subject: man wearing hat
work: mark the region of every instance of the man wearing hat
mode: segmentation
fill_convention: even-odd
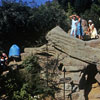
[[[93,23],[91,35],[91,39],[93,39],[99,36],[97,34],[97,29],[95,27]]]
[[[90,20],[88,21],[89,25],[88,32],[90,36],[91,39],[96,38],[97,34],[97,32],[96,28],[95,28],[93,23],[92,20]]]
[[[89,25],[88,31],[91,32],[92,31],[92,27],[93,25],[92,20],[90,20],[88,21]]]
[[[93,25],[92,20],[89,20],[88,23],[89,26],[87,31],[86,34],[91,35]]]

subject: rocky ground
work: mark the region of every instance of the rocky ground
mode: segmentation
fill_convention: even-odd
[[[100,80],[100,39],[88,41],[84,41],[71,37],[58,26],[57,27],[53,29],[47,34],[46,38],[48,42],[48,43],[40,47],[36,48],[26,48],[24,49],[24,53],[21,54],[21,57],[22,61],[20,62],[12,62],[8,65],[11,66],[12,64],[12,69],[15,70],[22,62],[27,56],[35,55],[39,57],[39,63],[43,68],[48,65],[48,72],[50,72],[53,76],[52,80],[56,83],[57,87],[59,87],[60,90],[56,92],[55,96],[57,100],[64,100],[64,89],[65,91],[65,100],[100,100],[100,95],[99,97],[100,91],[100,84],[99,86]],[[9,72],[4,72],[3,75],[4,75]],[[47,100],[52,100],[49,98],[47,98]],[[65,70],[65,74],[64,76],[64,72]]]
[[[39,57],[40,61],[39,60],[40,65],[44,67],[48,62],[52,61],[54,63],[50,65],[52,73],[53,71],[58,75],[55,75],[54,79],[58,85],[58,86],[60,89],[60,91],[56,93],[55,97],[56,95],[57,100],[64,100],[64,82],[65,84],[65,100],[99,100],[100,98],[99,96],[100,92],[100,87],[98,83],[100,82],[100,77],[99,73],[100,69],[99,65],[100,55],[100,39],[88,41],[84,41],[71,37],[64,32],[58,25],[57,27],[53,29],[47,34],[46,38],[48,41],[48,43],[47,44],[37,48],[25,48],[23,54],[21,54],[22,60],[26,59],[24,58],[30,55],[36,55]],[[63,70],[65,69],[66,70],[65,75],[65,80],[64,78],[64,74]]]

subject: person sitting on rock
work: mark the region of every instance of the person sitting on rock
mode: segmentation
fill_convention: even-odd
[[[88,28],[86,32],[84,32],[88,35],[90,35],[92,28],[92,24],[93,26],[92,20],[89,20],[88,23]]]
[[[70,19],[72,19],[71,31],[70,35],[76,37],[77,25],[76,27],[77,20],[76,19],[76,15],[72,15],[71,17],[70,15]]]
[[[93,39],[97,37],[97,30],[94,26],[94,24],[92,24],[91,37],[91,39]]]
[[[90,37],[92,39],[96,38],[98,35],[97,36],[97,32],[96,28],[95,28],[93,23],[92,20],[89,20],[88,23],[89,23],[89,27],[87,32],[86,35],[87,33]]]

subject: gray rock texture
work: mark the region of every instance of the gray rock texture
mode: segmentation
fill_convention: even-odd
[[[64,68],[66,69],[65,76],[66,79],[70,78],[71,79],[70,82],[64,81],[65,83],[66,95],[66,100],[70,100],[71,97],[72,99],[73,100],[84,100],[86,99],[84,95],[86,94],[84,94],[86,90],[84,87],[85,87],[86,83],[86,80],[88,83],[88,77],[92,77],[91,75],[89,76],[89,72],[94,71],[95,71],[94,69],[90,70],[86,71],[87,70],[87,66],[91,67],[96,68],[98,73],[94,77],[97,81],[100,80],[99,74],[100,58],[100,39],[96,40],[87,41],[83,41],[79,39],[73,37],[69,35],[62,29],[58,26],[56,27],[47,33],[46,38],[48,42],[48,43],[40,47],[34,48],[26,48],[24,49],[24,53],[20,55],[23,61],[27,56],[33,55],[37,55],[39,58],[39,62],[42,67],[44,67],[47,63],[47,59],[49,63],[51,61],[54,63],[50,64],[53,66],[49,66],[54,72],[54,69],[57,74],[54,78],[54,80],[60,85],[58,86],[61,90],[61,91],[56,93],[55,95],[57,99],[58,100],[63,100],[63,95],[64,87],[63,89],[64,84],[59,82],[64,78],[64,74],[63,70]],[[80,88],[81,85],[85,85],[84,86]],[[63,66],[59,66],[62,64],[63,64]],[[85,25],[85,22],[82,24]],[[89,100],[91,100],[90,98]]]

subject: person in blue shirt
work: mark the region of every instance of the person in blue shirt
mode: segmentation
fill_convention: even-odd
[[[83,39],[83,35],[84,35],[82,26],[81,25],[81,20],[80,16],[76,16],[77,18],[77,24],[76,22],[77,28],[77,35],[79,39]]]
[[[70,35],[76,37],[77,25],[76,26],[77,20],[76,19],[76,15],[72,15],[71,17],[70,15],[70,19],[72,19],[71,31]]]

